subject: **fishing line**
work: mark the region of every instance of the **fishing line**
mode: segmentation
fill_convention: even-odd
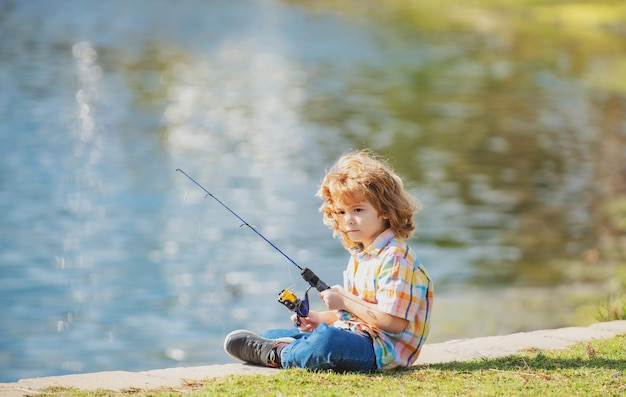
[[[233,215],[243,223],[240,227],[246,226],[254,232],[265,241],[281,254],[289,261],[299,269],[302,271],[306,270],[300,266],[280,249],[263,235],[257,229],[251,225],[220,200],[216,197],[193,178],[186,173],[181,169],[177,167],[176,171],[180,172],[200,188],[207,194],[205,198],[209,196],[215,200],[226,209]]]
[[[193,178],[186,173],[182,169],[178,168],[175,170],[181,173],[206,193],[205,197],[211,197],[238,219],[242,222],[242,226],[246,226],[250,229],[301,271],[302,278],[309,284],[309,288],[306,290],[304,298],[300,299],[292,292],[288,289],[285,289],[279,293],[278,301],[292,311],[296,313],[297,317],[295,323],[298,327],[300,324],[299,317],[308,317],[309,309],[309,305],[308,292],[310,288],[314,288],[321,292],[330,288],[324,281],[320,280],[316,274],[308,268],[304,268],[299,265],[256,229],[224,203]]]

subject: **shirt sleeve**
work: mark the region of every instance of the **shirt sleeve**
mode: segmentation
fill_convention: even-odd
[[[418,264],[410,258],[399,256],[391,255],[383,260],[377,279],[376,294],[377,305],[379,309],[391,315],[409,320],[413,319],[417,316],[419,309],[419,304],[425,293],[426,288],[422,286],[423,283],[418,274]]]

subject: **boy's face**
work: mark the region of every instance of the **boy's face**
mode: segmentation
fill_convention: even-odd
[[[360,243],[365,247],[369,246],[379,234],[386,230],[388,216],[379,213],[368,200],[359,200],[349,204],[340,204],[336,209],[336,218],[341,229],[346,232],[349,238],[356,243]]]

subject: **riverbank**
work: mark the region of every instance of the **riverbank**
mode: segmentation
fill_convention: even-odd
[[[40,393],[44,389],[50,387],[62,387],[89,390],[103,389],[117,391],[144,389],[154,389],[164,387],[176,388],[195,380],[222,377],[228,375],[241,375],[256,374],[269,375],[276,374],[279,370],[235,363],[231,364],[162,369],[138,372],[115,371],[25,379],[12,383],[0,383],[0,397],[34,396]],[[459,340],[453,340],[441,343],[426,344],[416,364],[421,365],[471,360],[481,358],[493,358],[507,356],[523,350],[532,348],[545,350],[560,349],[576,343],[611,337],[626,333],[626,320],[597,323],[587,327],[571,327],[548,330],[542,330],[499,336],[492,336]]]

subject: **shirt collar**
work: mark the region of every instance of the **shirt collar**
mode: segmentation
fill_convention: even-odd
[[[385,231],[378,235],[372,243],[361,251],[362,254],[368,254],[373,256],[377,256],[380,252],[395,236],[395,235],[391,229],[386,229]]]

